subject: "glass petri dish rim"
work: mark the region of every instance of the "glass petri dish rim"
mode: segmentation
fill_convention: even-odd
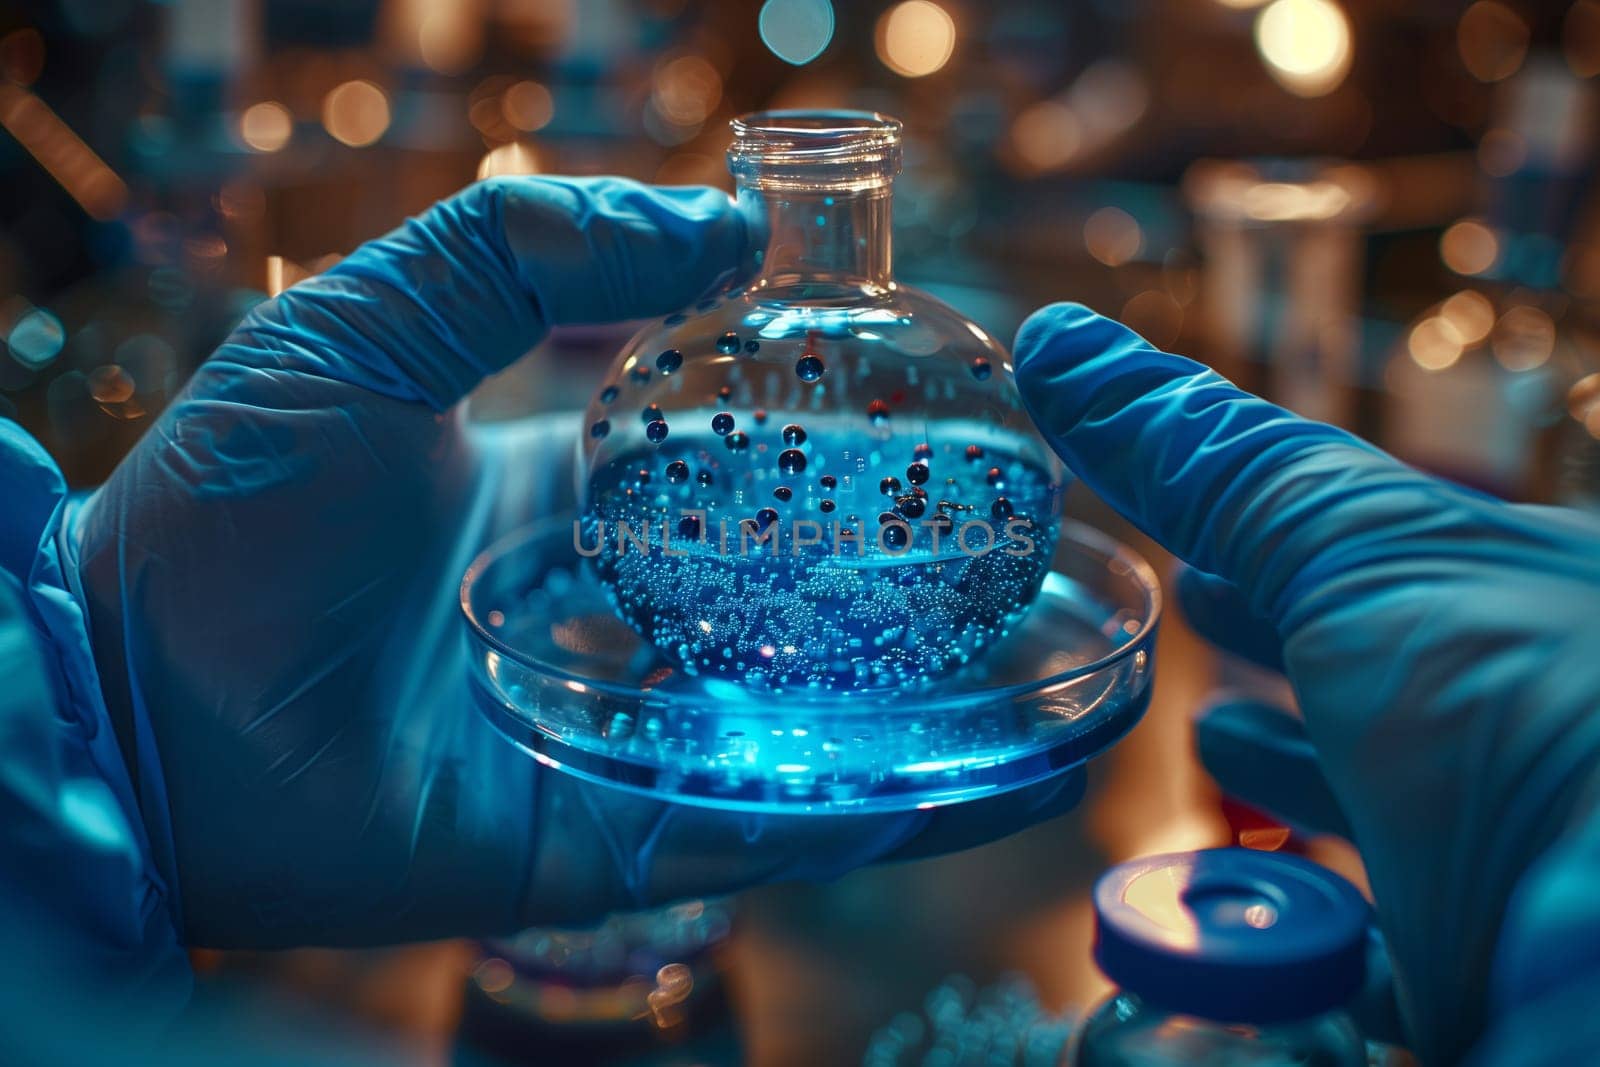
[[[1112,651],[1093,660],[1038,679],[941,696],[917,693],[920,712],[969,706],[977,702],[1045,694],[1115,666],[1144,650],[1164,611],[1163,593],[1154,570],[1146,560],[1127,546],[1091,526],[1069,519],[1061,523],[1061,541],[1098,556],[1113,572],[1135,584],[1144,604],[1139,626]],[[469,564],[459,586],[459,609],[477,643],[533,672],[563,682],[574,682],[593,692],[659,706],[694,705],[700,697],[618,683],[579,674],[542,661],[501,641],[478,616],[471,599],[477,582],[492,565],[555,527],[570,527],[576,513],[566,512],[515,528],[482,550]],[[823,706],[838,706],[856,694],[831,692],[817,695],[795,690],[782,690],[783,698]],[[893,690],[862,690],[869,695],[890,694]],[[752,696],[762,696],[767,691],[751,689]]]

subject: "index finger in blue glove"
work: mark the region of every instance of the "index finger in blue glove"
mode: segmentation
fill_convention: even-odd
[[[214,359],[255,368],[265,366],[350,382],[398,399],[422,401],[441,411],[532,347],[554,325],[613,321],[668,313],[729,282],[747,265],[751,247],[746,221],[725,193],[704,187],[657,188],[618,178],[512,178],[481,181],[353,253],[323,275],[305,281],[254,310]]]
[[[1017,381],[1030,413],[1057,452],[1098,494],[1136,525],[1195,567],[1231,582],[1247,595],[1253,612],[1277,623],[1310,562],[1354,549],[1344,539],[1358,529],[1394,531],[1412,507],[1432,505],[1411,490],[1426,480],[1343,430],[1307,420],[1242,391],[1200,363],[1158,351],[1131,330],[1075,304],[1057,304],[1035,313],[1020,329],[1015,345]],[[1391,521],[1375,522],[1371,500],[1387,496]]]

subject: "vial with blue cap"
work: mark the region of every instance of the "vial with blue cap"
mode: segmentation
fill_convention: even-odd
[[[1065,1057],[1070,1067],[1197,1067],[1360,1067],[1368,1061],[1364,1041],[1344,1008],[1364,984],[1369,906],[1353,886],[1333,872],[1296,856],[1231,848],[1147,857],[1111,868],[1095,885],[1096,964],[1120,988],[1088,1017]]]

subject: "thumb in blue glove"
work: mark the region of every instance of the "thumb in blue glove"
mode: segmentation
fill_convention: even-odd
[[[1516,907],[1529,894],[1537,860],[1573,828],[1600,816],[1600,722],[1592,713],[1600,692],[1600,522],[1570,511],[1507,505],[1420,474],[1336,428],[1307,421],[1239,390],[1198,363],[1156,351],[1131,331],[1079,307],[1059,304],[1033,315],[1016,339],[1017,377],[1030,412],[1064,460],[1117,510],[1184,560],[1236,589],[1242,644],[1260,649],[1263,622],[1281,639],[1281,654],[1324,773],[1366,862],[1413,1045],[1428,1063],[1455,1061],[1471,1046],[1487,1020],[1511,1012],[1539,991],[1508,978],[1527,942],[1549,934],[1552,920]],[[1501,942],[1503,924],[1523,939],[1514,952]],[[1190,588],[1183,599],[1202,603],[1202,591]],[[1600,929],[1600,916],[1590,911],[1588,930]]]

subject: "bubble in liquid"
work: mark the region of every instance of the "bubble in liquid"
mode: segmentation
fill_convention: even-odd
[[[820,510],[826,513],[830,513],[836,509],[836,503],[831,499],[824,499],[819,503]]]
[[[930,474],[929,467],[924,463],[919,462],[909,465],[906,472],[907,480],[914,485],[923,485],[929,480]]]
[[[982,357],[978,357],[973,360],[970,368],[972,376],[979,381],[983,381],[989,379],[992,373],[992,366],[988,359]]]
[[[781,453],[779,457],[779,467],[782,472],[791,476],[801,473],[806,468],[806,457],[799,449],[790,448]]]
[[[668,349],[661,352],[656,359],[656,367],[664,375],[670,375],[681,368],[683,361],[682,352],[676,349]]]
[[[752,414],[753,419],[757,425],[764,425],[768,416],[767,410],[757,408]]]
[[[590,426],[590,436],[597,439],[604,438],[610,431],[610,424],[608,420],[604,419],[599,419]]]
[[[645,430],[647,438],[653,443],[659,444],[667,438],[669,432],[669,428],[665,420],[658,419],[647,424]]]
[[[824,489],[831,490],[835,489],[837,485],[837,479],[832,475],[823,475],[820,479],[820,484]]]
[[[724,385],[719,388],[717,395],[719,399],[726,400],[732,397],[732,387],[728,385]]]
[[[716,344],[717,350],[723,354],[734,354],[740,350],[741,343],[737,334],[729,330],[720,336]]]
[[[941,510],[936,512],[928,521],[931,527],[941,536],[949,534],[954,528],[954,521],[951,516]]]
[[[868,417],[874,426],[883,426],[888,422],[890,415],[890,409],[888,404],[879,398],[871,402],[867,409]]]
[[[714,433],[725,436],[734,430],[735,422],[734,416],[730,412],[719,412],[712,417],[711,426]]]
[[[991,507],[991,513],[995,519],[1002,521],[1011,518],[1014,513],[1013,504],[1004,496],[999,496],[993,503]]]
[[[881,531],[880,538],[885,547],[891,550],[896,550],[904,548],[909,544],[910,534],[906,524],[897,516],[892,513],[884,513],[888,517],[880,516]]]
[[[801,445],[807,440],[807,434],[803,427],[798,424],[791,423],[784,426],[781,431],[783,442],[792,447]]]
[[[808,353],[802,356],[796,363],[796,374],[804,382],[813,383],[819,380],[823,376],[825,369],[823,362],[820,358],[813,354]]]
[[[702,470],[697,473],[696,478],[697,484],[701,487],[706,488],[714,485],[714,476],[710,470]]]
[[[778,513],[773,508],[763,508],[758,511],[756,515],[756,521],[759,531],[764,531],[774,523],[778,521]]]
[[[632,369],[630,373],[633,378],[640,384],[647,383],[651,375],[650,368],[641,364],[637,364]]]
[[[652,422],[665,419],[659,404],[651,403],[641,410],[640,418],[642,423],[648,424]]]
[[[980,445],[972,444],[967,446],[965,453],[967,460],[975,462],[981,460],[984,455],[984,451]]]
[[[641,468],[637,470],[635,478],[637,484],[641,486],[648,484],[651,480],[651,472],[647,469]]]
[[[729,434],[724,440],[726,447],[731,451],[737,452],[744,451],[748,445],[748,436],[741,431]]]
[[[614,385],[607,385],[601,392],[599,397],[602,404],[608,405],[615,401],[619,393],[618,387]]]
[[[753,354],[759,350],[760,346],[759,342],[753,338],[744,342],[744,350],[746,353]]]
[[[689,474],[689,468],[687,463],[681,460],[677,460],[670,463],[666,469],[666,475],[669,482],[673,484],[681,484],[688,480]]]
[[[793,493],[791,489],[787,486],[779,486],[773,489],[773,496],[780,501],[787,502],[792,499]]]
[[[899,493],[902,488],[901,482],[896,478],[892,476],[887,476],[880,481],[879,486],[880,492],[884,495],[889,496],[893,496]]]
[[[1004,486],[1004,474],[1000,467],[997,466],[989,468],[986,474],[986,481],[992,487],[998,488]]]
[[[926,460],[932,457],[933,451],[932,446],[925,442],[917,445],[913,452],[913,458],[917,460]]]
[[[700,535],[701,526],[698,516],[692,515],[687,515],[680,518],[678,525],[679,535],[687,539],[697,539]]]
[[[926,505],[924,498],[912,494],[897,498],[897,510],[904,516],[908,518],[917,518],[924,514]]]

